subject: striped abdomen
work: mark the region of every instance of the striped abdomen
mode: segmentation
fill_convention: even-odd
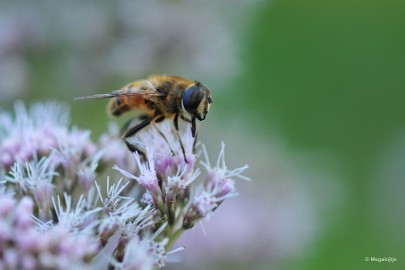
[[[119,96],[110,100],[107,110],[114,116],[118,116],[122,115],[122,114],[134,109],[143,109],[148,110],[148,109],[145,105],[145,101],[143,97],[141,96]]]

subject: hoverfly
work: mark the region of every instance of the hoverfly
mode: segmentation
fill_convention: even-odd
[[[111,98],[107,108],[110,114],[114,116],[119,116],[132,110],[142,110],[145,112],[138,117],[143,120],[137,124],[129,124],[123,133],[122,137],[128,148],[132,152],[136,151],[144,155],[136,146],[130,144],[126,139],[134,135],[145,127],[162,121],[166,119],[172,120],[178,137],[185,161],[186,161],[184,146],[181,139],[178,122],[179,118],[183,120],[191,123],[192,136],[196,139],[197,131],[196,118],[200,121],[205,119],[210,107],[212,100],[211,94],[208,88],[200,82],[190,80],[176,76],[162,75],[153,75],[145,79],[132,82],[120,89],[109,93],[76,98],[77,99],[94,99]],[[162,132],[158,130],[161,135],[167,140]]]

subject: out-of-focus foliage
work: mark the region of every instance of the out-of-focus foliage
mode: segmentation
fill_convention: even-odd
[[[269,4],[258,14],[258,18],[247,38],[248,48],[246,54],[249,69],[233,101],[249,119],[247,123],[251,129],[261,133],[264,138],[274,127],[265,123],[274,122],[280,129],[283,138],[293,150],[316,150],[332,154],[345,174],[339,181],[347,187],[346,200],[341,210],[333,214],[339,218],[315,246],[311,256],[308,252],[300,264],[291,263],[291,269],[369,269],[373,267],[404,269],[403,254],[404,230],[405,220],[403,215],[405,204],[403,193],[405,186],[404,163],[405,95],[403,90],[405,83],[405,37],[403,33],[405,26],[405,6],[403,1],[365,1],[361,0],[339,1],[322,1],[314,0],[304,1],[284,0]],[[365,257],[379,257],[396,257],[398,262],[381,264],[365,261]]]

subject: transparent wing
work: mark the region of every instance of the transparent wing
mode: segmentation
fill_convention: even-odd
[[[159,96],[163,95],[162,93],[158,92],[151,82],[147,80],[141,82],[136,82],[122,89],[113,91],[111,93],[97,94],[89,96],[79,97],[75,98],[75,100],[92,99],[98,99],[111,98],[119,96],[137,96],[135,95],[144,96]]]

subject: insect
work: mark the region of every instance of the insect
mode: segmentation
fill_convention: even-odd
[[[205,119],[210,107],[212,100],[211,94],[208,88],[200,82],[190,80],[176,76],[162,75],[153,75],[143,80],[139,80],[129,83],[121,89],[108,93],[76,98],[77,99],[96,99],[111,98],[107,108],[110,113],[114,116],[119,116],[132,110],[142,110],[145,112],[138,117],[143,121],[137,124],[131,124],[131,121],[122,136],[129,150],[133,152],[136,151],[144,155],[137,147],[128,143],[126,139],[133,136],[147,126],[160,122],[166,119],[172,120],[175,130],[177,134],[185,161],[187,162],[185,154],[184,146],[181,139],[178,122],[180,117],[183,120],[191,123],[191,129],[192,135],[196,140],[197,130],[196,118],[200,121]],[[168,141],[162,132],[158,129],[159,132],[168,143]]]

